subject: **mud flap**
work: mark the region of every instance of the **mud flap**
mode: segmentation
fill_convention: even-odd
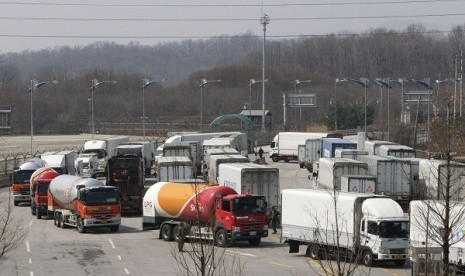
[[[289,245],[289,253],[298,253],[299,251],[300,242],[298,242],[300,241],[290,240],[288,241]]]

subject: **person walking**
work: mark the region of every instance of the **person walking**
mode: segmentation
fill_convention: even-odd
[[[183,252],[183,248],[185,240],[186,234],[186,229],[185,225],[181,224],[180,226],[181,226],[178,233],[177,244],[178,242],[178,250],[179,252]]]
[[[259,157],[261,161],[263,160],[263,156],[264,150],[263,151],[262,147],[260,147],[258,153],[259,153]]]
[[[271,226],[273,230],[273,234],[276,234],[277,232],[277,226],[279,218],[279,212],[276,208],[276,206],[272,206],[271,213]]]

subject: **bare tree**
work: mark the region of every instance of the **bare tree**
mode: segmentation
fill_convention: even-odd
[[[8,196],[6,200],[0,200],[0,258],[6,254],[12,251],[20,246],[22,242],[25,238],[27,234],[24,228],[21,220],[15,214],[15,210],[11,203],[11,193],[10,190]]]

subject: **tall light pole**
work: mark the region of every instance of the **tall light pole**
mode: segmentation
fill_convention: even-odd
[[[363,86],[364,88],[364,131],[366,134],[367,128],[367,91],[368,79],[366,78],[360,78],[359,80],[355,79],[348,79],[349,81],[353,81]]]
[[[335,131],[337,131],[338,125],[337,118],[338,116],[337,111],[338,113],[337,106],[337,83],[341,82],[345,82],[349,81],[345,78],[341,79],[336,78],[334,82],[334,94],[335,112]]]
[[[295,80],[294,81],[294,93],[298,94],[297,93],[298,91],[297,89],[300,84],[305,83],[311,83],[312,80],[302,80],[302,81],[297,79]],[[301,107],[300,98],[299,100],[299,128],[300,130],[301,122]]]
[[[443,80],[435,80],[435,84],[437,85],[437,95],[439,95],[440,91],[440,83],[447,82],[454,82],[456,86],[456,83],[457,81],[453,79],[449,79],[447,78]],[[455,121],[455,114],[456,112],[455,105],[456,99],[455,101],[456,94],[454,89],[454,107],[453,111],[454,113],[453,117]],[[446,91],[447,93],[447,88]]]
[[[161,83],[166,81],[166,78],[162,78],[161,80],[157,81],[152,81],[144,78],[143,80],[142,78],[142,87],[141,85],[142,93],[142,121],[143,137],[145,141],[145,138],[145,98],[145,88],[154,83]]]
[[[426,139],[427,143],[429,141],[430,125],[430,110],[431,96],[433,88],[431,84],[431,82],[430,78],[426,78],[422,80],[417,80],[413,79],[410,81],[413,81],[419,84],[420,84],[429,90],[428,95],[428,102],[427,121],[428,119],[427,126],[427,130]]]
[[[266,28],[270,21],[269,15],[265,14],[264,13],[262,18],[261,16],[261,23],[263,26],[263,33],[262,56],[262,80],[265,80],[265,53],[266,33]],[[262,119],[261,132],[266,132],[265,125],[265,84],[266,83],[262,82]]]
[[[263,80],[259,80],[257,81],[254,79],[249,79],[249,115],[251,118],[252,101],[252,88],[254,84],[259,83],[265,82],[269,81],[267,79]]]
[[[50,83],[55,84],[59,82],[55,80],[49,81],[39,82],[38,80],[34,79],[30,81],[30,86],[29,90],[30,94],[30,133],[31,133],[30,138],[30,145],[31,157],[33,154],[33,92],[37,91],[39,87]]]
[[[203,128],[203,92],[203,88],[209,84],[210,83],[219,83],[223,80],[219,79],[215,80],[207,80],[204,78],[203,77],[200,81],[200,129],[202,132]]]
[[[91,90],[91,129],[92,139],[94,139],[94,92],[98,86],[107,83],[114,84],[118,82],[116,80],[104,81],[99,82],[96,78],[91,81],[91,85],[89,89]]]

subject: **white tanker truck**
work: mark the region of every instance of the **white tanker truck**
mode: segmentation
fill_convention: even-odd
[[[67,225],[68,226],[76,227],[80,233],[84,233],[88,228],[101,227],[108,227],[113,232],[118,231],[121,221],[121,207],[118,187],[102,186],[101,182],[95,179],[89,178],[85,179],[77,176],[67,175],[60,175],[52,180],[50,184],[47,196],[48,213],[53,213],[54,222],[57,227],[63,228]]]

